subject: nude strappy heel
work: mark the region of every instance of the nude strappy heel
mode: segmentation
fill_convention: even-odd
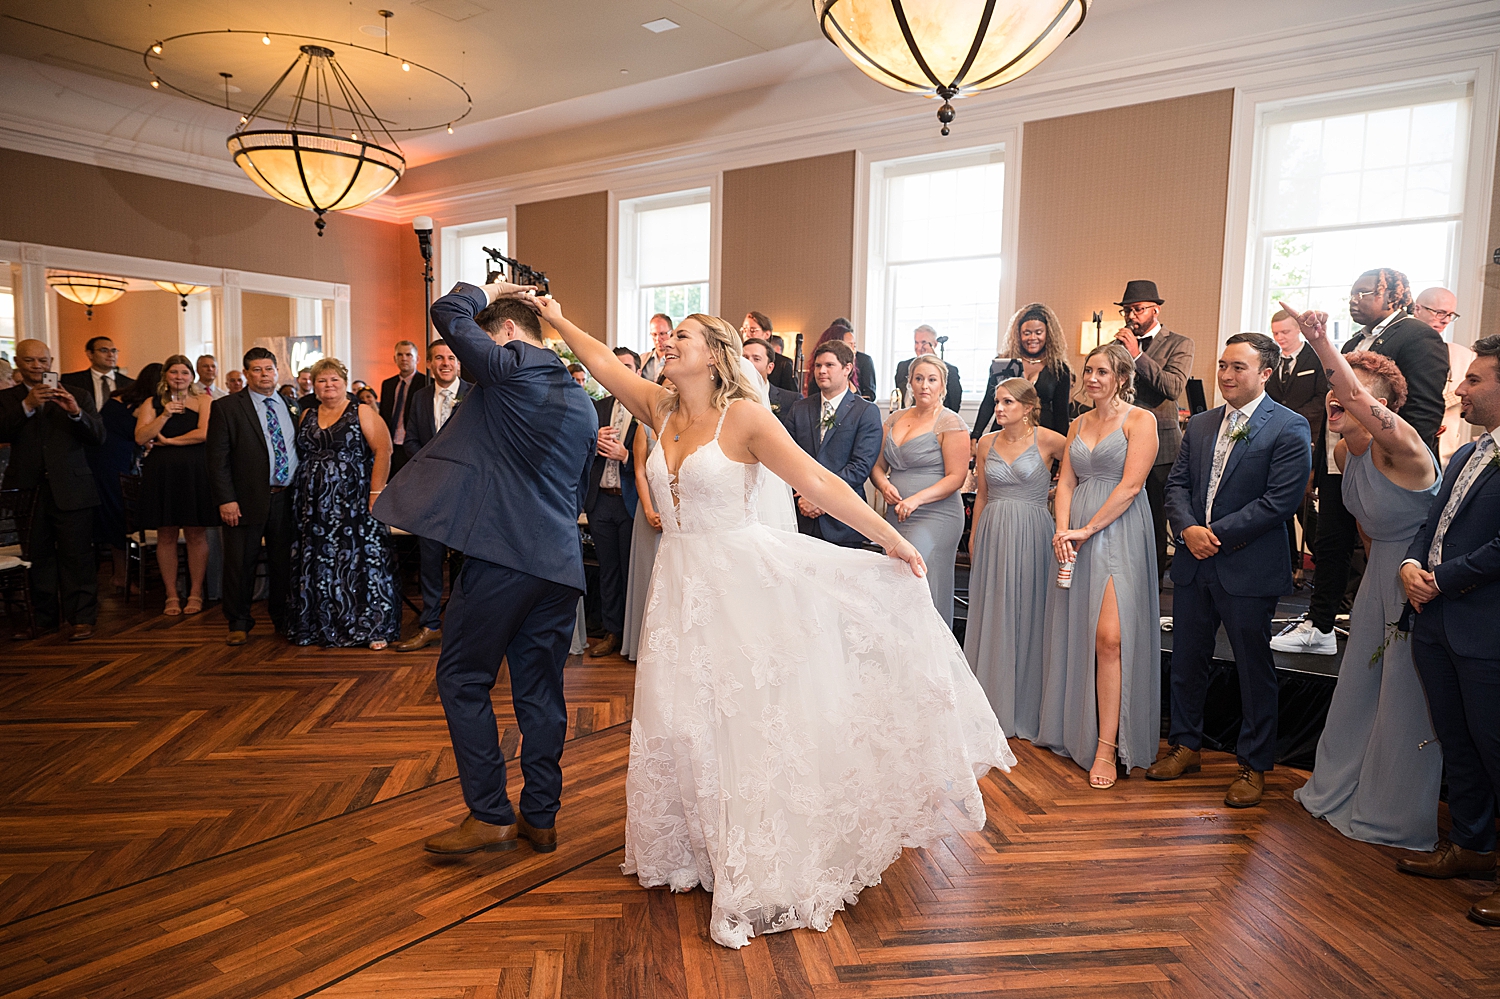
[[[1113,751],[1107,756],[1096,754],[1095,765],[1102,759],[1111,763],[1116,768],[1116,773],[1108,777],[1104,777],[1094,773],[1091,768],[1089,776],[1089,783],[1092,788],[1099,789],[1108,789],[1115,785],[1118,775],[1119,766],[1115,760]],[[1099,745],[1109,747],[1110,750],[1115,750],[1119,747],[1114,743],[1102,739],[1098,739]]]

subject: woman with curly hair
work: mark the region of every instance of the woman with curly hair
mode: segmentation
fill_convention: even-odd
[[[1160,616],[1153,520],[1143,487],[1156,457],[1159,441],[1154,414],[1133,405],[1135,364],[1123,344],[1112,342],[1095,348],[1085,360],[1081,376],[1082,395],[1092,408],[1071,425],[1056,494],[1054,552],[1059,564],[1071,571],[1071,588],[1055,588],[1048,611],[1048,640],[1038,744],[1070,757],[1081,766],[1089,760],[1089,785],[1099,789],[1109,788],[1132,768],[1150,766],[1157,754],[1160,726]]]
[[[1013,366],[1004,362],[1017,360],[1021,361],[1021,376],[1031,382],[1037,394],[1041,409],[1039,426],[1066,435],[1070,421],[1072,374],[1066,359],[1068,346],[1057,315],[1044,303],[1031,303],[1018,310],[1011,319],[1003,355],[993,365],[971,436],[977,438],[995,430],[995,391],[1000,382],[1011,376]]]
[[[1342,473],[1342,501],[1371,540],[1366,568],[1351,613],[1349,639],[1310,780],[1293,795],[1306,809],[1352,839],[1420,851],[1432,851],[1437,841],[1438,798],[1443,766],[1423,687],[1413,662],[1411,643],[1394,634],[1407,600],[1399,570],[1440,486],[1441,473],[1424,438],[1397,413],[1407,399],[1407,381],[1392,359],[1366,350],[1342,354],[1328,338],[1325,317],[1315,312],[1297,317],[1306,338],[1332,376],[1327,402],[1328,429],[1342,438],[1333,451]]]

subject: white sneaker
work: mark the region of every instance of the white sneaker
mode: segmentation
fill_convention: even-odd
[[[1334,655],[1338,653],[1336,637],[1332,631],[1325,632],[1316,629],[1310,620],[1305,620],[1294,626],[1290,626],[1281,633],[1271,639],[1270,646],[1273,650],[1288,653],[1323,655]]]

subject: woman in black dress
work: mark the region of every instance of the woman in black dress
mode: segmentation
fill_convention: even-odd
[[[1072,375],[1066,360],[1067,344],[1060,322],[1054,312],[1042,303],[1031,303],[1018,310],[1011,320],[1004,357],[1022,361],[1022,376],[1032,383],[1042,404],[1039,425],[1066,436],[1071,421],[1070,402]],[[993,425],[995,388],[1010,375],[1003,365],[994,365],[971,436],[977,438],[996,429],[998,425]]]
[[[143,464],[139,516],[140,526],[157,531],[157,556],[167,595],[164,610],[168,616],[201,612],[208,555],[206,529],[221,522],[210,492],[205,444],[212,400],[197,387],[194,364],[184,355],[173,355],[164,362],[158,389],[136,409],[135,443],[152,447]],[[185,607],[179,602],[177,542],[179,529],[185,537],[187,549],[190,591]]]
[[[311,366],[318,405],[300,413],[296,439],[299,462],[294,482],[293,512],[299,533],[292,547],[292,579],[287,636],[295,644],[343,647],[365,645],[378,650],[400,637],[401,607],[394,556],[388,542],[388,529],[369,513],[389,474],[392,446],[390,434],[375,408],[351,400],[347,393],[347,368],[335,358],[323,358]]]

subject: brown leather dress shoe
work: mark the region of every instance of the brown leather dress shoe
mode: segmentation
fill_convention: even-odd
[[[247,643],[248,636],[247,632],[238,630],[232,630],[227,634],[226,643],[229,646],[241,646]]]
[[[529,841],[536,853],[553,853],[557,848],[555,827],[540,829],[532,826],[523,818],[518,817],[517,831],[519,836]]]
[[[1397,860],[1396,867],[1400,872],[1435,879],[1446,879],[1465,876],[1469,877],[1492,876],[1496,870],[1496,857],[1494,852],[1480,852],[1459,847],[1449,841],[1442,841],[1433,852]]]
[[[434,643],[440,643],[442,635],[441,630],[422,627],[417,633],[407,640],[397,643],[392,647],[396,651],[404,652],[420,650]]]
[[[608,634],[588,649],[588,655],[593,658],[600,658],[617,652],[620,647],[620,636],[615,634]]]
[[[94,634],[94,626],[91,624],[75,624],[72,628],[71,632],[69,636],[69,641],[76,642],[91,639]]]
[[[1471,920],[1489,926],[1495,926],[1500,927],[1500,890],[1478,901],[1470,908],[1468,915]]]
[[[1226,806],[1234,808],[1246,808],[1259,804],[1262,800],[1264,788],[1264,774],[1240,763],[1239,773],[1228,789],[1224,802]]]
[[[1182,746],[1170,746],[1168,751],[1148,768],[1145,775],[1148,779],[1160,781],[1173,780],[1185,774],[1199,772],[1201,768],[1201,756],[1199,752]]]
[[[452,855],[466,854],[483,850],[496,852],[514,850],[518,845],[516,825],[497,825],[484,822],[470,815],[458,827],[428,839],[424,845],[426,851],[437,854]]]

